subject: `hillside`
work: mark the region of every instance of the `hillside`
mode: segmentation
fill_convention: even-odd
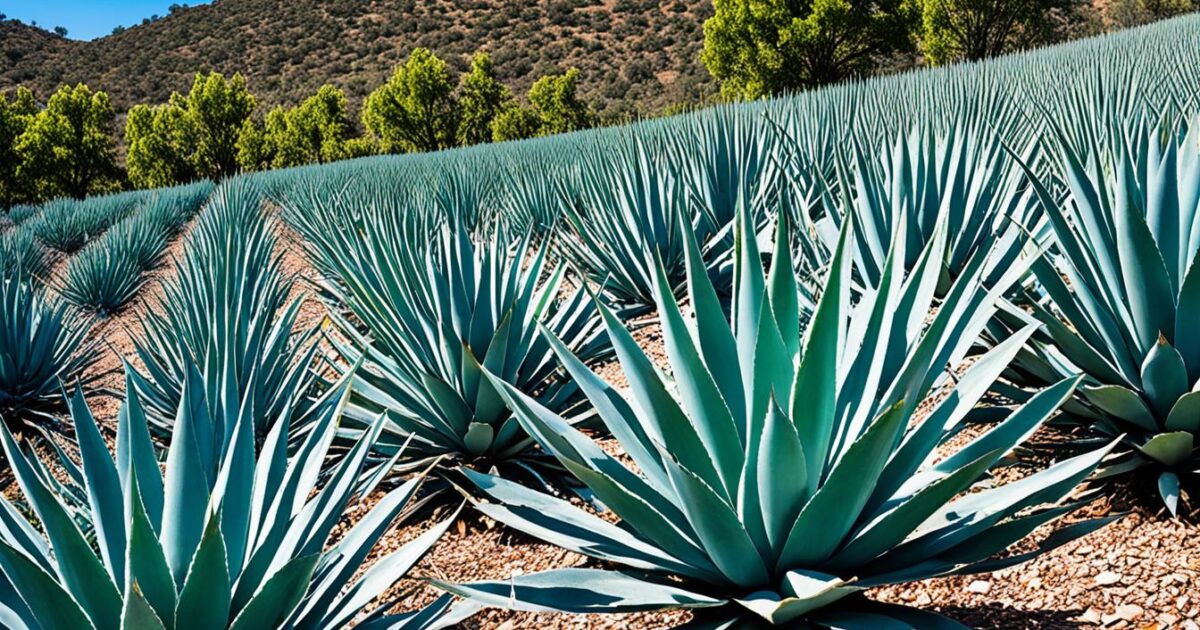
[[[458,71],[466,69],[474,50],[491,52],[500,78],[521,96],[540,75],[580,67],[583,94],[604,112],[651,111],[684,100],[694,101],[714,89],[698,57],[702,46],[702,23],[712,12],[711,0],[407,0],[219,0],[210,4],[178,10],[161,19],[89,42],[69,40],[14,21],[0,22],[0,91],[23,83],[43,97],[62,83],[82,82],[109,92],[119,113],[140,102],[161,102],[173,91],[186,91],[195,71],[243,72],[262,105],[293,104],[326,82],[342,87],[355,105],[416,47],[430,48]]]

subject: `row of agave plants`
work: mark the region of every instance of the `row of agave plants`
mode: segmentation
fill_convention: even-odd
[[[1102,527],[1111,517],[1075,520],[1019,552],[1004,553],[1034,532],[1090,503],[1110,487],[1095,481],[1137,468],[1153,470],[1161,499],[1176,512],[1186,475],[1197,468],[1199,344],[1185,317],[1200,302],[1200,124],[1192,116],[1197,49],[1195,17],[1138,31],[978,66],[905,76],[622,129],[430,156],[359,161],[226,182],[211,196],[157,305],[144,315],[111,452],[79,389],[65,394],[74,446],[52,436],[38,455],[26,429],[57,414],[4,423],[4,450],[26,500],[0,502],[0,620],[11,627],[440,627],[460,621],[482,605],[586,613],[691,608],[698,627],[738,627],[766,623],[828,628],[959,627],[932,613],[873,602],[862,593],[874,586],[1009,567]],[[423,503],[456,499],[453,491],[416,496],[430,474],[495,521],[597,560],[590,565],[471,584],[431,582],[448,593],[424,609],[397,614],[389,590],[436,542],[458,513],[363,570],[364,561],[389,529]],[[301,237],[330,316],[324,330],[298,330],[294,279],[283,270],[278,216]],[[1082,425],[1072,452],[1007,484],[991,473],[1049,422]],[[46,307],[9,307],[3,332],[22,348]],[[649,313],[661,328],[665,370],[634,337]],[[356,497],[378,499],[352,527],[333,533]],[[624,382],[606,383],[596,368],[616,357]],[[56,336],[79,334],[71,323],[59,323]],[[612,437],[622,458],[597,444]],[[264,195],[283,212],[264,212]],[[50,391],[63,371],[41,380]],[[62,364],[77,352],[39,361]]]

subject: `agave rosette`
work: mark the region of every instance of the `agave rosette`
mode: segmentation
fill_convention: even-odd
[[[463,227],[430,228],[415,216],[376,213],[338,229],[323,231],[312,227],[330,224],[320,221],[302,229],[322,267],[334,271],[325,288],[332,301],[348,313],[334,312],[333,320],[344,341],[333,340],[346,364],[362,364],[355,374],[354,395],[346,415],[346,431],[364,430],[379,413],[388,418],[379,450],[389,455],[405,446],[399,470],[411,470],[439,457],[483,467],[515,465],[528,473],[539,458],[532,443],[483,374],[485,368],[564,415],[578,414],[582,396],[576,385],[559,373],[549,345],[536,331],[540,322],[556,331],[581,357],[596,358],[608,349],[594,304],[580,288],[566,292],[566,266],[550,266],[547,242],[532,248],[529,234],[512,243],[501,232],[481,243],[474,242]]]
[[[1200,121],[1174,127],[1139,119],[1113,128],[1108,143],[1100,142],[1082,156],[1063,139],[1063,169],[1068,195],[1060,204],[1049,183],[1029,175],[1047,211],[1054,247],[1033,267],[1042,297],[1032,293],[1027,305],[1050,337],[1026,364],[1043,376],[1079,369],[1089,377],[1079,393],[1095,413],[1089,424],[1106,437],[1122,435],[1130,448],[1121,461],[1112,462],[1107,471],[1112,474],[1149,464],[1157,468],[1159,493],[1172,512],[1178,510],[1180,475],[1200,469],[1200,331],[1190,316],[1200,310],[1200,265],[1194,264],[1200,254]]]
[[[175,264],[175,277],[162,284],[162,294],[140,319],[141,334],[135,337],[135,350],[145,367],[134,374],[134,382],[147,408],[152,427],[159,436],[170,432],[189,364],[199,365],[209,387],[215,387],[222,372],[232,372],[238,390],[256,405],[254,417],[263,424],[255,429],[261,437],[282,414],[304,409],[302,402],[314,385],[315,331],[296,330],[302,299],[288,299],[294,280],[282,270],[282,256],[277,245],[276,223],[261,210],[261,192],[244,180],[230,180],[216,189],[188,236],[185,256]],[[216,391],[209,391],[209,398],[217,401]]]
[[[33,515],[27,516],[6,499],[0,499],[0,615],[6,627],[23,630],[48,627],[170,629],[341,628],[361,615],[361,628],[423,629],[441,627],[473,611],[470,606],[453,609],[447,596],[423,610],[400,615],[388,614],[391,600],[364,609],[412,567],[445,531],[454,517],[438,523],[406,545],[382,557],[360,575],[360,568],[381,537],[402,517],[422,481],[417,477],[390,491],[335,543],[330,538],[356,494],[373,489],[377,471],[365,466],[380,429],[378,422],[334,467],[322,471],[347,391],[345,384],[331,388],[315,405],[309,432],[293,453],[288,451],[288,414],[276,422],[257,453],[252,401],[209,401],[198,369],[190,368],[162,471],[144,411],[133,385],[119,415],[116,452],[110,453],[80,391],[69,400],[80,449],[79,465],[62,453],[58,461],[74,482],[58,483],[36,456],[23,451],[7,428],[2,431],[3,447]],[[232,426],[227,443],[214,427]]]
[[[43,289],[26,280],[0,278],[0,419],[12,430],[22,430],[28,426],[59,427],[54,413],[59,408],[61,383],[83,378],[81,383],[88,384],[93,378],[82,375],[96,355],[96,343],[87,339],[92,320],[77,313],[65,302],[48,296]]]
[[[654,303],[655,255],[662,259],[675,289],[681,289],[684,276],[682,216],[689,214],[683,186],[656,139],[650,133],[631,133],[613,139],[596,152],[596,158],[577,171],[575,186],[563,183],[564,209],[569,228],[559,241],[564,257],[603,289],[608,298],[627,318],[647,312]]]
[[[906,275],[901,268],[903,239],[898,239],[876,290],[867,291],[857,304],[850,304],[851,230],[842,233],[825,290],[805,332],[801,332],[796,285],[785,238],[777,238],[770,273],[764,276],[749,220],[742,215],[732,316],[727,322],[694,243],[688,247],[688,287],[696,318],[690,327],[675,303],[661,266],[656,287],[673,382],[666,380],[608,310],[600,307],[630,387],[626,397],[597,377],[547,332],[560,358],[635,466],[629,468],[538,402],[496,379],[492,380],[527,430],[621,519],[617,524],[582,511],[567,502],[494,476],[467,472],[488,499],[476,508],[502,523],[576,552],[622,566],[627,570],[562,569],[489,582],[437,585],[488,605],[531,610],[619,612],[682,607],[697,608],[697,620],[728,628],[740,623],[807,624],[820,628],[960,627],[931,613],[870,603],[857,595],[873,586],[1008,567],[1095,529],[1110,519],[1084,521],[1060,529],[1031,551],[998,558],[998,554],[1039,527],[1091,500],[1071,493],[1100,463],[1107,449],[1064,460],[1012,483],[975,486],[1002,457],[1038,429],[1073,392],[1079,379],[1067,378],[1040,393],[994,428],[960,445],[947,442],[1035,327],[983,354],[956,379],[948,379],[943,368],[957,366],[993,310],[1002,289],[1024,271],[1018,264],[992,288],[982,281],[990,249],[975,256],[939,302],[935,295],[946,249],[944,225]]]

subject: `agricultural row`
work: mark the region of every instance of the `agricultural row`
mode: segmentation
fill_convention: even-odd
[[[4,452],[25,499],[0,501],[0,620],[11,627],[343,627],[432,628],[458,622],[484,606],[586,613],[688,608],[703,628],[783,623],[818,628],[960,627],[931,612],[874,602],[862,593],[876,586],[1003,569],[1093,532],[1116,517],[1067,518],[1132,476],[1149,476],[1157,490],[1144,501],[1187,515],[1200,431],[1200,333],[1186,316],[1200,307],[1200,127],[1200,18],[1194,17],[987,63],[904,75],[621,128],[420,156],[377,158],[261,174],[132,200],[117,196],[84,201],[65,214],[49,203],[4,233],[4,261],[84,235],[60,274],[12,262],[0,313],[5,352],[26,362],[1,374]],[[461,500],[498,523],[599,561],[487,583],[433,582],[445,595],[418,611],[394,611],[394,586],[463,512],[458,510],[359,571],[399,516]],[[75,380],[90,351],[80,309],[103,315],[118,311],[133,292],[100,267],[144,270],[157,262],[141,230],[168,238],[207,195],[159,298],[144,311],[115,432],[94,418]],[[299,235],[329,317],[317,330],[298,325],[295,279],[283,270],[281,235]],[[1051,423],[1070,439],[1016,480],[995,474]],[[357,496],[378,498],[340,537],[333,532]],[[665,365],[634,334],[648,323],[660,329]],[[1015,553],[1002,553],[1052,522],[1056,531]],[[615,358],[624,376],[618,384],[597,373]],[[61,215],[96,227],[51,229]]]

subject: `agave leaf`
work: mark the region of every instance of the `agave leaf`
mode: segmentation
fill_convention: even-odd
[[[775,625],[786,624],[860,590],[838,577],[811,571],[792,570],[784,576],[784,598],[770,591],[760,591],[736,600],[740,604]]]
[[[590,514],[576,509],[568,503],[497,477],[463,469],[464,474],[482,491],[501,503],[478,503],[475,508],[501,522],[538,535],[564,548],[618,562],[637,568],[650,570],[659,569],[677,571],[686,574],[696,571],[692,567],[642,540],[632,533]],[[703,557],[702,552],[693,546],[693,556]],[[719,577],[714,566],[712,572],[705,574],[711,577]]]
[[[1160,495],[1165,505],[1173,516],[1177,516],[1177,512],[1180,490],[1180,481],[1178,475],[1169,471],[1164,471],[1159,476],[1157,484]]]
[[[742,440],[732,414],[712,375],[708,370],[687,329],[677,303],[671,293],[660,261],[656,266],[655,292],[666,349],[672,365],[678,367],[674,379],[682,409],[694,426],[698,437],[713,460],[723,485],[714,487],[722,492],[725,497],[736,496],[738,479],[742,465]]]
[[[95,420],[84,401],[82,389],[77,385],[73,395],[68,398],[84,469],[89,503],[94,516],[94,526],[101,553],[113,582],[118,584],[125,576],[124,558],[126,545],[122,490],[117,470],[97,427]]]
[[[824,291],[816,308],[790,394],[791,419],[796,423],[798,436],[805,449],[807,494],[814,494],[823,477],[833,436],[837,392],[835,380],[829,376],[838,373],[842,339],[841,331],[848,302],[848,286],[851,260],[847,250],[851,230],[847,227],[840,236]]]
[[[0,539],[0,565],[8,578],[20,584],[23,598],[36,618],[40,626],[48,630],[76,630],[82,628],[95,628],[102,627],[117,628],[116,623],[104,623],[100,625],[94,625],[81,607],[58,581],[21,552]]]
[[[1160,333],[1157,342],[1149,352],[1142,366],[1142,381],[1146,394],[1159,417],[1166,417],[1181,396],[1189,391],[1187,370],[1182,357],[1178,351],[1168,343]]]
[[[1147,457],[1167,467],[1172,467],[1180,465],[1190,457],[1194,446],[1194,435],[1186,431],[1175,431],[1156,435],[1144,444],[1138,447],[1139,451]]]
[[[1185,431],[1195,434],[1200,432],[1200,391],[1192,391],[1182,396],[1171,409],[1164,426],[1171,431]]]
[[[126,398],[119,411],[115,463],[121,478],[122,487],[128,495],[135,482],[139,490],[137,494],[146,512],[147,518],[156,532],[161,525],[164,495],[162,476],[146,419],[134,381],[138,378],[136,372],[127,366],[125,371],[126,377]]]
[[[209,409],[205,401],[203,380],[196,368],[189,365],[189,373],[175,425],[177,429],[168,452],[164,485],[164,507],[161,540],[177,584],[182,587],[192,558],[201,541],[205,526],[213,458],[213,450]]]
[[[1145,210],[1130,206],[1133,201],[1125,193],[1119,194],[1115,206],[1116,250],[1119,254],[1122,274],[1126,285],[1126,296],[1134,317],[1133,323],[1136,330],[1139,347],[1143,352],[1150,352],[1162,331],[1174,330],[1174,297],[1164,259],[1146,223],[1146,218],[1139,213]],[[1131,170],[1132,166],[1127,160],[1123,160],[1124,169],[1118,170],[1118,189],[1127,191],[1133,176]]]
[[[149,604],[143,595],[137,582],[132,582],[130,592],[126,597],[122,613],[121,626],[122,630],[168,630],[153,607]]]
[[[130,480],[125,509],[128,519],[126,562],[126,573],[123,581],[127,607],[133,590],[154,610],[156,616],[170,629],[174,627],[177,596],[175,583],[162,547],[157,538],[156,533],[144,507],[139,477],[132,470],[128,474]]]
[[[1156,430],[1157,426],[1153,413],[1139,395],[1133,391],[1125,387],[1117,385],[1106,385],[1095,387],[1086,387],[1082,389],[1085,397],[1091,402],[1107,413],[1127,421],[1137,426],[1150,431]]]
[[[439,588],[487,605],[500,606],[533,612],[585,613],[598,611],[611,612],[635,612],[673,608],[701,608],[721,605],[727,602],[679,588],[645,580],[628,573],[590,569],[558,569],[533,574],[514,576],[510,580],[456,584],[435,580],[429,581]]]
[[[687,286],[696,325],[695,330],[697,342],[704,359],[704,363],[720,391],[721,396],[739,427],[745,426],[745,393],[737,357],[737,346],[716,291],[709,277],[694,236],[690,230],[683,230],[686,256]],[[745,433],[743,428],[738,434]]]
[[[311,555],[296,558],[286,563],[268,579],[239,612],[228,630],[253,630],[261,628],[277,627],[283,623],[300,602],[305,593],[305,587],[311,580],[315,568],[320,559],[320,555]]]
[[[222,630],[227,627],[230,611],[231,583],[227,565],[224,540],[220,527],[220,511],[207,518],[207,525],[188,570],[178,601],[175,613],[175,626],[179,628],[195,628],[199,630]]]

